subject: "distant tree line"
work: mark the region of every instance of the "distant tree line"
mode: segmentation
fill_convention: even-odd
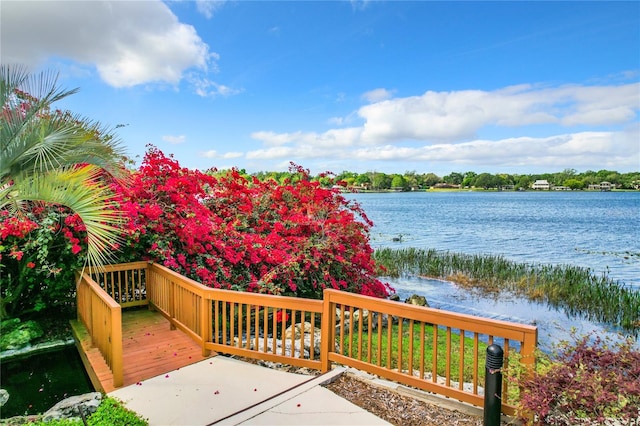
[[[420,174],[415,171],[408,171],[403,174],[396,173],[389,174],[378,171],[370,171],[363,173],[344,171],[338,174],[322,174],[311,178],[319,181],[325,186],[330,186],[339,182],[342,186],[379,191],[390,190],[405,191],[430,189],[436,187],[498,189],[511,189],[515,190],[530,189],[535,180],[547,180],[551,186],[561,186],[574,190],[581,190],[602,182],[609,182],[617,189],[640,189],[640,172],[620,173],[616,171],[605,170],[595,171],[590,170],[580,173],[573,169],[566,169],[561,172],[537,174],[478,173],[470,171],[464,173],[454,172],[441,177],[433,173],[424,173]],[[290,172],[259,172],[251,175],[259,180],[273,179],[280,183],[292,177]],[[241,169],[242,174],[249,175]]]

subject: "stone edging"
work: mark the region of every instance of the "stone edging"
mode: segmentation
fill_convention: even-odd
[[[4,362],[16,359],[25,358],[29,356],[62,348],[76,344],[73,338],[69,338],[65,340],[58,340],[40,343],[35,345],[28,345],[20,349],[8,350],[0,352],[0,361]]]

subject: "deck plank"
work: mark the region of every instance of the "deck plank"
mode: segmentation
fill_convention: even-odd
[[[171,329],[170,322],[159,313],[144,309],[124,310],[122,315],[123,357],[123,386],[127,386],[186,366],[207,359],[202,354],[202,348],[185,333],[177,329]],[[96,390],[107,393],[115,390],[112,373],[97,348],[92,347],[90,337],[80,322],[72,320],[72,327],[77,346],[87,370]]]

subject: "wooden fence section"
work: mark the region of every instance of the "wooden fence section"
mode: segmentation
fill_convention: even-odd
[[[123,385],[123,363],[122,318],[121,306],[114,300],[85,272],[77,277],[77,304],[78,320],[84,324],[91,338],[92,345],[98,348],[103,357],[113,374],[114,387],[119,387]]]
[[[460,314],[326,289],[323,301],[239,292],[209,288],[157,264],[138,262],[107,267],[100,281],[109,289],[118,288],[115,292],[124,303],[147,304],[163,314],[173,326],[182,330],[201,346],[203,357],[214,351],[328,371],[334,362],[349,366],[414,387],[439,394],[482,407],[485,367],[486,347],[494,343],[503,346],[506,362],[520,362],[526,367],[534,366],[537,337],[536,327]],[[504,379],[502,393],[502,412],[513,415],[519,390]],[[137,300],[132,295],[139,294],[145,299]],[[135,283],[121,287],[119,283]]]
[[[378,375],[414,387],[470,403],[482,407],[484,403],[483,391],[485,371],[486,347],[494,343],[503,346],[505,363],[511,358],[531,367],[535,361],[534,354],[537,338],[537,329],[531,326],[482,318],[474,316],[421,307],[331,290],[324,290],[325,314],[330,320],[326,326],[329,331],[326,348],[328,355],[323,370],[329,368],[329,362],[336,362]],[[508,380],[503,380],[502,400],[502,411],[507,414],[515,413],[515,400],[519,389],[509,389]],[[337,341],[338,349],[333,352],[331,344]]]
[[[147,305],[146,288],[145,284],[146,280],[146,273],[148,262],[141,261],[131,263],[116,265],[110,265],[104,269],[94,269],[90,270],[90,276],[105,292],[123,308]]]

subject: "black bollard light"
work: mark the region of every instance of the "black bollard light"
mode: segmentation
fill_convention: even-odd
[[[501,406],[502,376],[501,370],[503,365],[503,349],[498,345],[493,344],[488,346],[486,352],[485,375],[484,402],[484,407],[483,426],[500,426]]]

